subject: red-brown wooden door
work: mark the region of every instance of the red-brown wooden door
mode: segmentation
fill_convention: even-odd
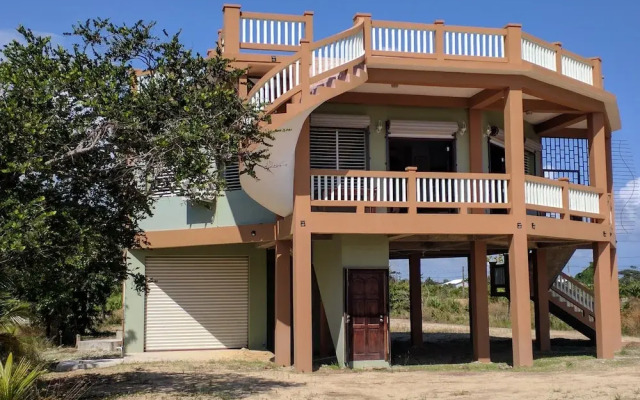
[[[387,330],[388,324],[387,290],[388,284],[388,270],[349,269],[347,273],[347,329],[349,341],[349,346],[348,350],[350,361],[387,360],[388,348]]]

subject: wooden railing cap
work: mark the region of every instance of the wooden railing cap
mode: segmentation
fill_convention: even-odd
[[[309,10],[305,11],[304,11],[303,15],[306,16],[313,16],[314,14],[314,12],[312,11],[307,11]]]
[[[441,19],[438,19],[434,21],[434,24],[439,25],[444,25],[445,23],[445,21]]]
[[[223,4],[222,11],[226,11],[224,10],[228,8],[231,9],[241,9],[241,5],[237,4]]]
[[[556,179],[561,182],[567,182],[567,183],[569,182],[569,178],[565,177],[560,177]]]
[[[554,42],[551,43],[551,44],[558,47],[562,47],[562,42],[556,41]]]
[[[303,38],[299,40],[299,42],[302,46],[303,42],[305,44],[309,44],[310,42],[310,40],[306,38]]]
[[[505,28],[522,28],[522,24],[518,23],[509,23],[505,25]]]
[[[405,171],[410,172],[415,172],[417,171],[417,167],[413,166],[409,166],[405,168]]]
[[[371,18],[372,16],[372,14],[370,13],[366,13],[358,12],[354,15],[353,19],[354,21],[359,18]]]

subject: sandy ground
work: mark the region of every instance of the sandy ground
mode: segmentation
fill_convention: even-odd
[[[299,374],[288,368],[276,368],[269,360],[271,353],[242,350],[208,357],[206,352],[176,354],[162,358],[130,359],[128,363],[105,369],[49,374],[48,379],[70,385],[77,385],[83,381],[88,389],[83,398],[90,399],[149,400],[154,399],[421,399],[629,399],[640,400],[640,346],[637,339],[629,340],[624,350],[613,360],[598,360],[593,357],[593,348],[586,346],[580,334],[573,332],[553,332],[554,353],[543,357],[536,355],[534,367],[527,369],[514,369],[501,360],[489,365],[465,362],[469,348],[461,348],[468,342],[467,327],[432,324],[425,324],[426,353],[462,353],[456,358],[439,357],[434,365],[415,365],[398,363],[390,369],[371,371],[340,370],[332,366],[322,366],[312,374]],[[509,329],[491,329],[493,347],[504,353],[510,353],[510,340],[501,336],[510,334]],[[405,321],[397,321],[394,330],[402,332]]]

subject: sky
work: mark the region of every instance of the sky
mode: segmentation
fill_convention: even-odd
[[[484,27],[502,27],[510,22],[521,23],[524,31],[549,42],[561,41],[566,49],[585,57],[598,56],[602,58],[605,88],[617,95],[623,128],[614,134],[614,140],[620,140],[632,161],[633,174],[624,174],[624,180],[616,180],[616,187],[638,188],[635,192],[616,193],[616,202],[625,205],[625,212],[635,220],[635,225],[619,241],[619,265],[621,269],[640,264],[640,218],[633,218],[640,210],[640,179],[634,176],[640,169],[640,142],[636,128],[640,123],[640,31],[638,27],[640,12],[640,1],[634,0],[483,0],[448,0],[434,1],[396,0],[391,2],[358,0],[342,1],[326,1],[291,0],[269,1],[246,0],[240,3],[244,11],[301,14],[306,10],[314,11],[314,34],[316,41],[351,27],[353,15],[358,12],[372,13],[372,19],[429,23],[442,18],[447,25],[460,25]],[[171,32],[180,31],[184,44],[203,54],[214,47],[218,29],[222,27],[222,2],[198,0],[185,1],[149,0],[124,1],[32,0],[28,1],[5,1],[0,12],[0,46],[16,37],[15,28],[21,24],[39,33],[52,35],[59,42],[64,44],[63,33],[70,31],[71,24],[94,17],[111,18],[113,22],[157,21],[159,27]],[[423,260],[422,274],[439,280],[459,278],[466,259],[450,260]],[[568,265],[572,275],[586,267],[591,260],[590,251],[578,251]],[[408,266],[401,262],[393,265],[405,276]]]

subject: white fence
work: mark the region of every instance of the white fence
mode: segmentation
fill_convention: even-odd
[[[565,278],[560,274],[556,279],[553,286],[556,290],[562,293],[567,297],[573,300],[577,303],[581,305],[592,312],[594,311],[594,298],[592,294],[586,291],[581,287],[576,285],[572,282]]]
[[[557,70],[556,57],[556,53],[555,49],[543,46],[537,43],[524,38],[521,40],[522,54],[522,59],[542,67],[555,71]]]
[[[588,213],[599,214],[600,213],[599,196],[598,194],[590,191],[585,191],[574,189],[569,189],[569,209],[572,211],[584,212]]]
[[[412,53],[431,54],[435,53],[435,47],[434,42],[435,32],[431,30],[396,28],[391,28],[373,27],[372,30],[371,42],[373,51],[386,51]]]
[[[560,186],[530,181],[525,181],[525,203],[528,204],[556,208],[563,208],[562,191],[562,187]]]
[[[394,202],[407,202],[407,178],[391,177],[365,177],[343,176],[321,175],[313,175],[311,178],[311,200],[348,201]]]
[[[293,61],[281,69],[274,75],[256,88],[253,94],[250,98],[250,102],[260,107],[264,107],[265,105],[274,103],[277,99],[300,84],[300,59]]]
[[[562,58],[562,74],[572,78],[588,84],[593,85],[593,66],[577,60],[569,56],[563,55]]]
[[[506,56],[505,49],[505,36],[502,34],[492,34],[469,32],[458,32],[446,31],[444,37],[444,42],[445,54],[450,55],[466,56],[485,57],[503,58]]]
[[[300,44],[300,40],[304,37],[305,23],[298,21],[288,21],[241,17],[241,42],[246,43],[264,45],[287,45],[296,46]]]
[[[473,203],[496,204],[503,204],[508,203],[508,197],[507,190],[508,181],[503,179],[471,179],[449,178],[417,178],[417,202],[440,203]]]
[[[313,77],[322,73],[341,66],[364,55],[364,49],[363,32],[361,28],[353,34],[348,36],[322,45],[312,50],[311,59],[311,72],[310,76]]]

